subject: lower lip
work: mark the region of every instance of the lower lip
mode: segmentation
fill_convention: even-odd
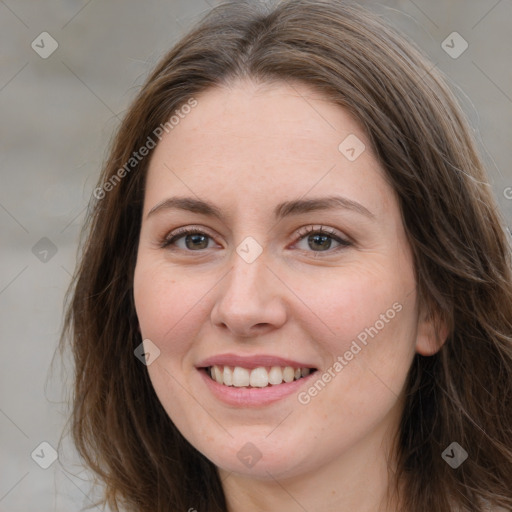
[[[316,372],[312,373],[308,376],[288,383],[284,383],[263,388],[250,388],[227,386],[218,383],[209,376],[204,369],[198,369],[206,385],[216,398],[229,405],[240,407],[255,407],[268,405],[283,399],[293,394],[297,394],[299,390]]]

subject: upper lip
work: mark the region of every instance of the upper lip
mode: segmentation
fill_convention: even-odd
[[[270,367],[274,366],[285,367],[287,366],[295,368],[315,368],[314,366],[308,363],[304,363],[276,356],[263,354],[259,355],[251,355],[253,356],[231,354],[221,354],[210,357],[200,362],[197,366],[197,368],[205,368],[213,366],[221,366],[240,367],[250,369],[261,367]]]

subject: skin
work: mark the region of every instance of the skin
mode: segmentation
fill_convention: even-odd
[[[142,336],[160,349],[160,356],[147,368],[155,391],[165,410],[188,441],[218,466],[230,511],[290,510],[343,511],[394,511],[385,501],[390,481],[387,468],[394,465],[393,440],[402,412],[404,384],[415,353],[429,355],[440,349],[431,324],[419,310],[412,257],[396,198],[359,124],[346,111],[302,84],[238,82],[197,95],[198,105],[157,145],[149,166],[134,282],[134,298]],[[373,326],[395,303],[402,308],[307,404],[300,403],[296,393],[266,407],[249,408],[225,405],[210,393],[195,365],[214,354],[268,354],[311,363],[321,376],[366,328]],[[285,201],[323,197],[341,195],[366,207],[373,217],[342,208],[291,215],[277,222],[272,215],[276,205]],[[213,203],[222,211],[222,220],[204,214],[166,208],[147,216],[151,209],[171,196],[189,196]],[[199,227],[207,236],[199,249],[182,237],[172,246],[162,247],[162,240],[179,227]],[[355,161],[348,160],[337,148],[349,134],[355,134],[367,147]],[[325,226],[352,245],[342,246],[332,237],[319,246],[301,228]],[[250,235],[264,250],[252,263],[247,263],[235,250]],[[236,454],[250,441],[262,456],[251,468],[241,463]]]

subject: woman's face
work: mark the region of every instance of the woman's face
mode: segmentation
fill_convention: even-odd
[[[412,258],[396,198],[358,123],[343,110],[302,85],[260,85],[239,81],[228,88],[211,89],[196,98],[198,103],[159,143],[150,161],[134,283],[135,305],[146,349],[151,355],[147,367],[154,389],[167,413],[186,439],[221,469],[262,479],[297,476],[364,453],[369,457],[384,449],[389,434],[395,432],[400,418],[404,385],[415,351],[426,354],[434,352],[430,326],[419,316]]]

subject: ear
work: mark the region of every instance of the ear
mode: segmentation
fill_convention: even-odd
[[[447,322],[442,318],[440,314],[434,314],[425,310],[419,314],[416,343],[416,352],[421,355],[426,356],[432,356],[440,350],[446,341],[449,334],[449,328]]]

